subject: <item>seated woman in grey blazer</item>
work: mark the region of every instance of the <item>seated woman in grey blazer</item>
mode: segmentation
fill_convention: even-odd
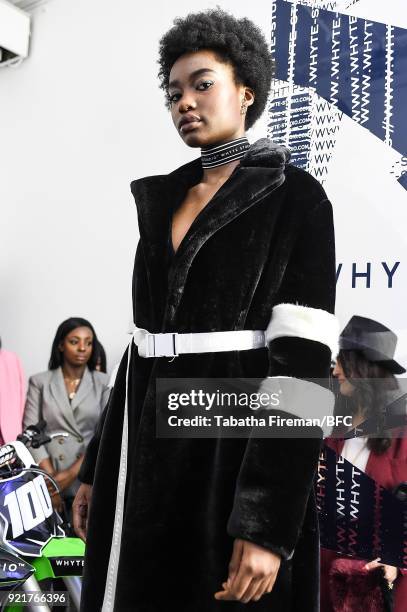
[[[96,370],[97,352],[94,347],[98,346],[98,340],[94,328],[87,320],[76,317],[62,322],[58,328],[53,343],[48,370],[30,377],[23,423],[25,427],[35,424],[43,418],[47,424],[46,433],[61,431],[69,432],[70,436],[55,438],[48,444],[37,449],[31,449],[34,458],[39,465],[54,477],[58,484],[69,511],[79,483],[77,477],[83,458],[86,447],[93,435],[100,415],[107,402],[110,393],[107,374]],[[62,507],[62,499],[50,489],[54,507],[61,511]]]

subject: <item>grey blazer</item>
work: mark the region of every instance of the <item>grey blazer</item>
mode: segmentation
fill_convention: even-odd
[[[52,442],[37,449],[29,449],[37,463],[46,458],[50,458],[56,470],[60,471],[69,468],[85,451],[87,446],[95,431],[99,417],[108,400],[111,389],[108,386],[108,375],[97,371],[90,371],[87,367],[76,393],[71,403],[68,397],[61,367],[54,370],[48,370],[30,377],[29,382],[23,422],[24,428],[37,423],[43,418],[47,423],[46,432],[53,433],[60,431],[68,432],[70,436],[66,438],[55,438]],[[78,487],[78,482],[64,492],[64,496],[74,495]]]

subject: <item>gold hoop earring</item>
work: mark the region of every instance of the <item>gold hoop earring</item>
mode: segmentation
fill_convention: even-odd
[[[240,114],[242,115],[246,114],[247,110],[247,104],[244,100],[241,105]]]

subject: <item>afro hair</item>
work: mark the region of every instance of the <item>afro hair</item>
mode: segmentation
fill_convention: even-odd
[[[173,27],[163,35],[159,43],[159,71],[160,87],[166,93],[166,106],[170,109],[170,102],[168,94],[170,72],[173,65],[178,58],[185,53],[208,49],[213,50],[221,61],[230,63],[234,69],[235,82],[251,88],[255,95],[254,103],[248,107],[245,124],[245,128],[249,129],[262,114],[266,105],[271,82],[274,72],[274,62],[264,36],[260,29],[250,20],[246,18],[238,19],[218,7],[201,12],[189,14],[185,17],[175,18]]]

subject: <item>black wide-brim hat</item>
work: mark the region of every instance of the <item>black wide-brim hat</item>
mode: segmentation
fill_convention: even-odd
[[[374,320],[356,315],[354,315],[349,321],[340,335],[339,340],[339,348],[346,350],[360,350],[369,361],[381,363],[380,365],[395,374],[401,374],[406,372],[406,369],[401,366],[394,358],[397,342],[397,337],[395,333],[385,326]]]

